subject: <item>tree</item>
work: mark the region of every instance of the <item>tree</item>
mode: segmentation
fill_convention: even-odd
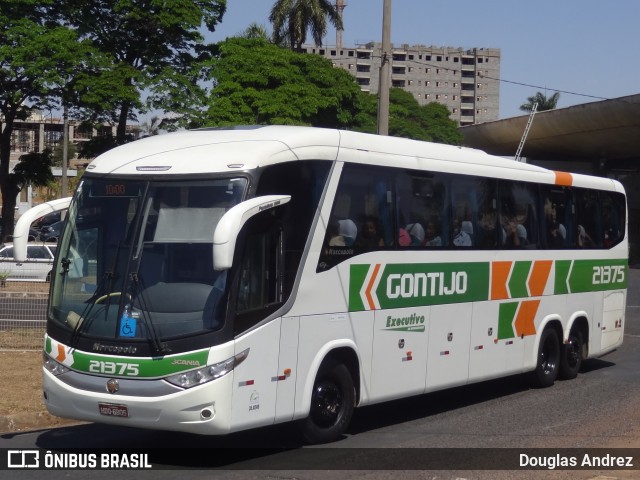
[[[36,153],[34,152],[22,155],[14,168],[13,172],[8,175],[6,183],[3,189],[5,191],[15,199],[25,186],[29,184],[36,186],[45,186],[54,179],[51,169],[53,162],[53,157],[51,149],[46,149],[42,152]]]
[[[127,121],[135,119],[136,112],[143,111],[142,90],[153,89],[163,80],[163,74],[171,68],[176,76],[193,62],[204,39],[200,30],[203,25],[210,31],[214,31],[226,10],[226,0],[186,0],[170,2],[158,0],[66,0],[57,3],[60,15],[77,30],[81,38],[90,40],[105,54],[111,57],[111,67],[96,75],[92,87],[94,95],[93,102],[86,102],[85,106],[93,107],[98,116],[107,117],[117,125],[116,144],[125,143]]]
[[[60,94],[59,88],[69,80],[70,73],[81,63],[88,59],[85,55],[77,56],[80,49],[85,49],[87,45],[79,41],[73,29],[55,24],[51,8],[54,4],[53,0],[0,0],[0,114],[2,126],[0,136],[0,187],[2,195],[2,234],[5,238],[13,233],[17,188],[25,179],[28,172],[24,171],[17,175],[10,169],[11,141],[16,121],[27,119],[31,111],[35,109],[45,108],[56,101]]]
[[[218,44],[219,53],[217,57],[196,68],[198,72],[207,71],[207,81],[214,86],[210,91],[200,91],[202,103],[196,109],[191,101],[195,95],[193,90],[174,88],[174,105],[181,107],[172,111],[177,114],[167,121],[173,121],[173,128],[191,128],[245,124],[271,124],[310,125],[322,127],[349,128],[354,124],[360,90],[355,80],[348,72],[333,67],[329,61],[319,56],[296,53],[260,39],[230,38]]]
[[[532,111],[534,104],[538,103],[537,104],[537,111],[542,111],[555,109],[557,105],[560,96],[560,92],[555,92],[552,96],[548,97],[541,92],[537,92],[534,96],[527,97],[527,103],[523,104],[519,107],[521,111]]]
[[[259,39],[267,41],[269,40],[269,35],[267,29],[262,25],[258,24],[254,22],[249,25],[244,31],[237,36],[249,39]]]
[[[59,144],[53,149],[52,156],[52,166],[59,167],[63,165],[63,143],[62,139]],[[77,152],[77,148],[76,144],[71,141],[68,141],[67,146],[67,153],[68,155],[67,160],[73,158]]]
[[[456,122],[450,119],[450,113],[446,106],[435,102],[420,106],[411,93],[398,88],[391,88],[390,93],[390,106],[389,135],[455,145],[461,145],[463,138],[458,129]],[[375,134],[377,122],[377,97],[363,92],[360,107],[360,112],[357,116],[356,130]]]
[[[343,22],[340,14],[333,3],[329,0],[276,0],[271,10],[269,19],[273,26],[273,42],[280,45],[287,44],[293,49],[300,50],[306,39],[308,30],[311,30],[312,36],[316,45],[321,45],[323,38],[327,31],[327,19],[333,24],[336,29],[343,29]]]

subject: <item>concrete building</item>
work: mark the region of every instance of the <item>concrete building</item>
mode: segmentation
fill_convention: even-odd
[[[46,148],[53,149],[63,142],[64,126],[63,119],[45,115],[36,112],[26,120],[15,120],[11,141],[10,170],[11,172],[23,154],[34,152],[37,153],[41,152]],[[69,141],[77,145],[97,136],[110,135],[116,136],[116,126],[106,124],[96,128],[71,119],[67,122],[69,130],[68,135]],[[21,213],[32,206],[46,200],[44,193],[47,188],[33,189],[28,185],[21,193],[17,201],[18,213]],[[77,177],[77,167],[88,162],[87,159],[70,158],[67,173],[67,177]],[[57,179],[62,176],[62,168],[53,168],[52,173]],[[3,121],[0,116],[0,131],[3,127]]]
[[[453,47],[444,47],[404,44],[400,46],[393,46],[391,64],[391,81],[393,87],[401,88],[413,94],[420,105],[437,102],[445,105],[451,113],[451,118],[462,126],[497,120],[499,116],[500,58],[500,49],[490,48],[465,49]],[[320,55],[330,60],[334,66],[345,70],[355,77],[362,90],[376,95],[379,88],[379,75],[382,57],[382,44],[373,42],[353,47],[318,47],[314,45],[303,45],[303,52]]]

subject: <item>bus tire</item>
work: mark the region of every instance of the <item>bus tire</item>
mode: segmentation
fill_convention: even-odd
[[[584,342],[581,330],[579,329],[572,329],[569,335],[567,343],[562,345],[561,349],[561,353],[559,377],[564,380],[573,379],[577,376],[580,369],[581,369],[584,358]]]
[[[553,385],[558,376],[560,367],[561,350],[560,341],[557,334],[553,328],[546,328],[541,334],[538,352],[536,368],[533,372],[533,382],[534,386],[541,388],[549,387]]]
[[[327,443],[338,439],[346,430],[351,420],[355,406],[355,390],[352,377],[347,367],[343,364],[329,359],[323,363],[314,382],[310,408],[309,416],[301,422],[301,431],[304,441],[313,444]]]

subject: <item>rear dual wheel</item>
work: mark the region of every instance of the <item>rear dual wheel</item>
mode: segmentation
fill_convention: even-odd
[[[569,335],[567,343],[563,344],[561,353],[559,377],[562,379],[572,379],[577,376],[585,357],[585,344],[581,330],[577,329],[573,329]]]
[[[545,388],[553,385],[559,374],[561,357],[561,347],[559,337],[554,328],[546,328],[541,334],[538,352],[537,364],[532,376],[534,385],[541,388]]]

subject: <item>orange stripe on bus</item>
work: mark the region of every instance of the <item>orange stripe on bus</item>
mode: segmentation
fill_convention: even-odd
[[[499,262],[492,262],[491,293],[491,299],[494,300],[505,299],[510,298],[507,288],[507,283],[512,264],[512,262],[506,261]]]
[[[532,296],[542,296],[548,280],[552,264],[552,261],[535,261],[531,272],[528,284],[531,297]]]
[[[567,186],[571,186],[573,183],[573,177],[571,173],[558,171],[554,171],[555,177],[555,183],[556,185]]]
[[[58,362],[62,362],[65,360],[66,356],[64,348],[62,345],[58,345],[57,348],[57,354],[56,359]]]
[[[534,320],[539,306],[540,300],[521,301],[514,324],[517,337],[518,336],[524,336],[535,335],[536,332]]]
[[[375,266],[369,282],[365,291],[366,298],[369,305],[369,309],[374,310],[376,309],[375,303],[371,294],[371,290],[372,290],[380,268],[380,264],[376,264]]]

